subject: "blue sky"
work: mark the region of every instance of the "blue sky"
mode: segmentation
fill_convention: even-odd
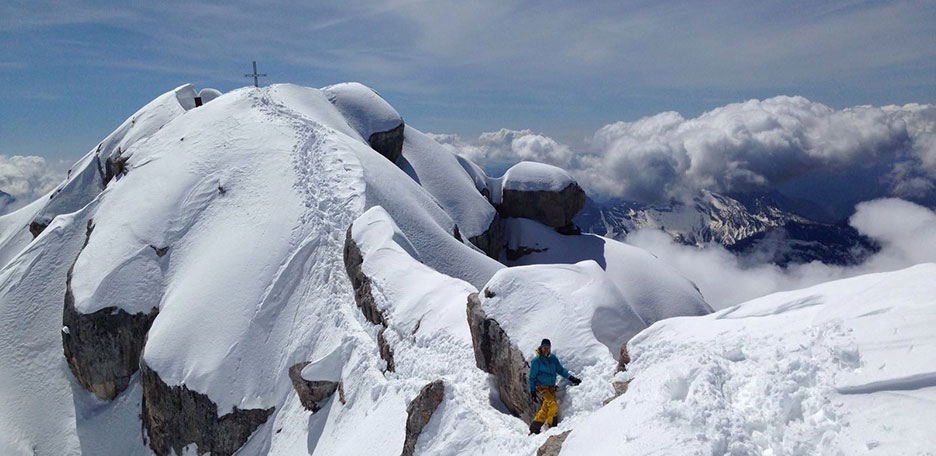
[[[936,4],[932,2],[720,2],[715,6],[703,2],[485,1],[291,2],[269,1],[197,2],[108,2],[29,0],[4,0],[0,8],[0,155],[34,155],[67,160],[78,158],[144,103],[185,81],[225,91],[251,83],[243,76],[254,59],[269,76],[262,83],[290,82],[315,87],[352,79],[374,87],[400,111],[408,123],[425,131],[455,133],[469,138],[504,127],[542,132],[575,148],[602,126],[673,110],[690,117],[731,102],[782,95],[800,95],[832,107],[936,102]]]

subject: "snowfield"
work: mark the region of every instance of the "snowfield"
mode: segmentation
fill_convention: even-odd
[[[410,125],[377,91],[349,82],[318,89],[285,84],[221,92],[182,85],[147,104],[75,164],[57,190],[0,220],[0,455],[148,455],[152,454],[399,455],[406,446],[424,455],[533,455],[551,436],[567,435],[560,454],[924,454],[936,446],[930,431],[936,409],[936,264],[862,277],[764,297],[714,314],[694,284],[645,250],[522,215],[505,216],[501,198],[519,190],[548,202],[564,189],[582,191],[564,169],[524,162],[495,178]],[[528,362],[542,337],[549,337],[566,367],[584,380],[578,388],[561,381],[559,426],[529,437],[527,423],[509,413],[494,376],[480,369],[476,351],[486,342],[519,351]],[[477,341],[467,321],[471,294],[509,340]],[[618,358],[626,342],[633,362],[619,373]],[[301,386],[329,392],[308,405]],[[443,389],[436,397],[425,388],[439,381]],[[622,381],[630,381],[628,392],[614,399]],[[396,145],[397,157],[377,149]],[[207,103],[195,108],[196,93]]]
[[[936,438],[931,429],[936,420],[936,309],[936,264],[923,264],[902,271],[874,274],[822,284],[803,290],[773,294],[702,317],[675,318],[659,322],[628,342],[632,360],[625,377],[632,379],[627,393],[582,422],[566,439],[562,454],[762,454],[785,455],[843,454],[935,454]]]

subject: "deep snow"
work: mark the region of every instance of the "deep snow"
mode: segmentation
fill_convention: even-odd
[[[426,383],[443,379],[445,396],[416,443],[417,455],[534,454],[549,436],[572,429],[562,454],[671,453],[809,454],[843,452],[921,453],[934,446],[925,424],[933,422],[934,309],[936,265],[924,265],[897,273],[862,277],[759,299],[706,317],[709,308],[694,285],[647,251],[592,235],[566,236],[531,220],[505,220],[507,247],[538,249],[505,265],[484,255],[467,239],[485,231],[493,219],[500,188],[560,191],[572,178],[557,168],[522,163],[497,180],[407,125],[402,157],[394,164],[367,146],[368,135],[397,127],[403,118],[373,90],[359,84],[339,84],[321,90],[285,84],[218,94],[202,89],[210,102],[195,109],[193,86],[179,86],[142,108],[76,164],[56,192],[0,219],[0,454],[152,454],[141,436],[139,380],[111,402],[101,402],[75,382],[62,354],[62,308],[68,270],[74,264],[71,284],[77,310],[87,313],[112,306],[131,313],[158,309],[142,358],[165,382],[207,395],[223,414],[235,408],[276,408],[271,418],[256,430],[238,454],[399,454],[405,436],[406,406]],[[540,337],[551,337],[557,354],[584,383],[559,390],[561,424],[542,435],[528,437],[526,423],[505,413],[492,378],[477,368],[465,314],[468,294],[480,290],[485,311],[498,320],[520,349],[531,356]],[[381,326],[368,322],[356,305],[341,254],[349,225],[386,326],[382,335],[393,351],[395,369],[389,372],[376,343]],[[291,365],[306,361],[305,379],[341,381],[343,394],[334,394],[315,415],[302,407],[286,373]],[[629,344],[633,360],[627,372],[615,374],[619,346],[636,334]],[[633,379],[625,396],[603,405],[613,394],[612,380]],[[106,160],[126,160],[126,172],[107,179]],[[26,228],[34,219],[50,224],[34,241]]]

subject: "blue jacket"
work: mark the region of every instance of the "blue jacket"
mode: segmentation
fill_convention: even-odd
[[[562,365],[557,357],[552,353],[547,357],[542,356],[537,349],[537,357],[531,362],[529,376],[529,382],[530,390],[534,392],[536,385],[547,385],[552,386],[556,385],[557,378],[557,374],[569,379],[570,374]]]

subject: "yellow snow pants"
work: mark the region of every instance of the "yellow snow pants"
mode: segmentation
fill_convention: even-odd
[[[538,394],[543,398],[541,407],[535,416],[533,421],[538,421],[544,423],[551,423],[552,419],[556,416],[558,409],[558,405],[555,396],[556,386],[544,385],[537,385],[536,387]]]

